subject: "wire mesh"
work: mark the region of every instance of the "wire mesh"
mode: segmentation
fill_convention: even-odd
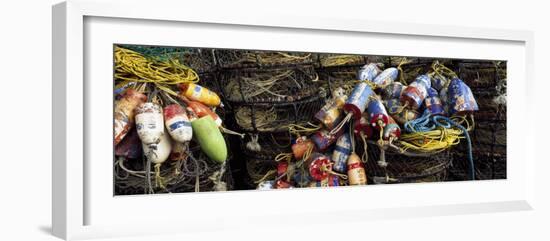
[[[220,67],[232,69],[239,68],[255,68],[286,67],[298,65],[309,65],[313,63],[312,54],[310,53],[293,52],[271,51],[241,50],[220,49],[215,51],[216,57]]]
[[[236,123],[240,129],[247,131],[260,132],[279,132],[287,130],[290,124],[304,125],[308,122],[311,121],[316,112],[322,107],[324,100],[319,96],[314,96],[309,98],[294,102],[270,104],[266,103],[252,104],[244,104],[234,108]]]
[[[426,155],[413,156],[389,151],[384,152],[385,163],[380,163],[381,157],[381,152],[377,145],[368,143],[368,160],[365,165],[367,176],[372,183],[400,183],[421,182],[442,181],[446,180],[447,175],[447,171],[452,161],[452,157],[449,151],[442,152]],[[363,155],[361,149],[358,154]]]
[[[291,135],[287,132],[271,132],[267,133],[248,133],[245,138],[241,140],[241,149],[245,156],[251,158],[256,158],[262,160],[274,160],[277,155],[281,153],[290,152],[291,150]]]
[[[222,167],[220,163],[209,160],[197,144],[193,144],[190,148],[190,154],[194,158],[187,158],[180,162],[172,160],[168,160],[160,167],[160,175],[165,183],[166,188],[164,189],[157,186],[153,186],[155,193],[176,193],[201,191],[213,191],[218,190],[216,184],[219,180],[225,183],[226,190],[231,190],[233,185],[233,179],[229,164],[231,157],[224,163],[225,169],[221,178],[219,176],[219,172]],[[145,172],[146,158],[136,158],[128,159],[118,156],[114,162],[115,178],[115,195],[130,195],[147,193],[148,189],[148,183]],[[151,175],[151,183],[155,183],[157,180],[156,176],[153,172]]]
[[[317,74],[312,66],[304,66],[306,67],[288,68],[254,69],[241,69],[227,70],[222,73],[220,77],[224,88],[224,94],[226,99],[234,104],[245,103],[286,103],[295,101],[312,96],[317,94],[318,88],[316,82],[318,78]]]

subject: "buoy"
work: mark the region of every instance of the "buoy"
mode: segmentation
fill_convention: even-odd
[[[425,100],[424,101],[425,108],[433,115],[444,115],[444,111],[442,103],[438,93],[436,89],[432,88],[428,88],[428,94]]]
[[[193,134],[195,138],[199,144],[201,149],[210,159],[219,163],[223,163],[227,158],[227,147],[224,138],[216,124],[210,115],[207,115],[200,118],[191,121],[191,125],[193,130]]]
[[[321,123],[329,130],[333,129],[343,118],[342,113],[342,108],[345,103],[347,96],[343,93],[343,89],[339,88],[333,93],[333,98],[326,103],[315,115],[314,117]]]
[[[374,94],[373,90],[370,87],[367,83],[362,82],[356,85],[352,91],[346,102],[343,107],[347,114],[352,114],[354,119],[358,121],[361,117],[361,114],[366,110],[367,105]]]
[[[369,121],[366,115],[363,115],[359,121],[354,122],[354,135],[358,137],[361,137],[361,135],[368,137],[372,136],[372,129]]]
[[[461,79],[457,78],[453,78],[450,83],[447,91],[447,95],[449,110],[449,115],[461,115],[473,112],[479,110],[477,102],[471,90]]]
[[[348,174],[348,181],[349,185],[366,185],[367,183],[367,179],[364,167],[358,155],[354,153],[353,153],[349,156],[347,164]]]
[[[330,134],[328,130],[323,129],[318,131],[313,135],[311,136],[311,140],[314,142],[316,147],[318,151],[323,152],[327,150],[329,146],[336,142],[337,138],[342,134],[342,130],[341,130],[335,134]]]
[[[197,84],[191,83],[185,83],[179,85],[180,90],[181,90],[180,94],[186,97],[191,100],[200,102],[203,104],[210,106],[221,106],[221,99],[217,94],[206,88]]]
[[[333,167],[332,167],[334,171],[341,173],[346,173],[347,171],[347,160],[352,151],[351,148],[352,142],[351,144],[351,139],[350,135],[348,131],[345,131],[343,135],[339,137],[337,141],[336,142],[332,156],[332,161],[334,162]]]
[[[293,188],[292,184],[291,183],[284,180],[277,180],[276,183],[276,189],[286,189]]]
[[[391,67],[386,69],[376,76],[372,82],[381,88],[384,88],[394,82],[394,81],[397,77],[399,72],[397,68]]]
[[[329,173],[325,170],[331,166],[331,161],[329,157],[319,153],[315,153],[314,155],[313,153],[312,159],[309,166],[309,172],[312,179],[316,181],[320,181],[328,177]]]
[[[394,82],[390,84],[383,89],[382,94],[383,99],[388,100],[399,99],[405,87],[401,82]]]
[[[368,106],[367,111],[372,128],[373,127],[378,130],[385,127],[387,125],[388,121],[388,113],[385,108],[381,100],[377,99],[374,99],[369,102]]]
[[[165,162],[169,157],[171,153],[172,147],[172,142],[168,134],[164,134],[160,136],[159,141],[158,143],[152,145],[150,144],[142,143],[143,152],[152,163],[156,164],[160,164]]]
[[[328,175],[327,178],[324,179],[320,181],[314,181],[310,182],[309,187],[328,187],[341,186],[340,178],[338,176],[334,175]]]
[[[165,133],[163,114],[161,106],[155,103],[150,102],[146,102],[139,105],[136,109],[136,116],[135,116],[137,132],[143,144],[150,145],[159,143],[161,138]]]
[[[357,76],[358,80],[364,81],[368,81],[372,82],[381,71],[377,64],[373,63],[370,63],[365,65],[358,71]]]
[[[190,141],[192,138],[192,130],[190,121],[186,114],[185,109],[178,104],[172,104],[164,107],[164,114],[165,124],[168,131],[173,140],[177,142],[184,143]]]
[[[411,83],[404,89],[402,94],[400,98],[401,103],[410,107],[415,110],[419,108],[422,104],[427,95],[427,90],[431,87],[431,83],[429,75],[420,75]]]
[[[210,116],[214,121],[217,127],[219,127],[223,124],[221,118],[208,107],[199,102],[195,101],[192,101],[184,97],[179,96],[181,100],[182,99],[186,104],[189,109],[196,115],[200,118],[204,117],[205,116]]]
[[[134,123],[135,112],[134,111],[137,107],[139,105],[143,103],[147,100],[147,97],[143,94],[131,88],[125,92],[125,93],[121,99],[116,102],[114,110],[114,141],[116,146],[124,138]]]
[[[384,128],[383,135],[383,139],[386,140],[392,140],[395,138],[399,138],[400,136],[401,130],[399,126],[394,119],[390,116],[388,116],[388,123]]]
[[[128,159],[137,159],[142,157],[142,153],[143,153],[142,149],[141,140],[140,140],[136,130],[134,129],[133,128],[119,144],[115,146],[115,155],[118,156],[122,156],[127,158]]]
[[[293,154],[293,155],[296,160],[300,160],[308,150],[314,150],[315,146],[314,142],[306,137],[307,136],[303,136],[298,138],[297,138],[294,144],[293,143],[291,147]]]

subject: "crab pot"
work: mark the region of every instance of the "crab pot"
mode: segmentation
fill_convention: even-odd
[[[288,131],[288,125],[293,124],[304,125],[311,121],[318,110],[322,107],[324,100],[318,96],[314,96],[297,101],[274,103],[241,103],[234,106],[235,121],[237,125],[238,129],[250,132],[279,132]]]
[[[361,55],[339,54],[335,54],[321,53],[316,55],[316,58],[314,58],[315,66],[319,68],[327,68],[343,66],[361,66],[367,64],[367,56]]]
[[[437,90],[433,88],[429,88],[431,89],[428,89],[428,95],[425,100],[425,108],[433,115],[443,115],[445,114],[441,100],[439,97]]]
[[[424,100],[427,96],[427,92],[431,85],[429,77],[426,75],[421,75],[416,78],[416,80],[407,86],[401,95],[400,100],[403,105],[407,105],[414,109],[417,109],[421,107]]]
[[[447,180],[449,167],[451,166],[452,156],[450,152],[446,151],[438,153],[426,155],[416,155],[412,156],[391,151],[386,151],[385,155],[385,159],[387,163],[386,167],[381,166],[375,161],[370,160],[380,160],[380,152],[377,145],[369,143],[368,151],[369,161],[365,163],[365,168],[370,182],[376,184],[399,183],[411,183],[426,182],[443,181]],[[360,156],[363,150],[358,150]],[[466,162],[462,160],[460,162]]]
[[[393,82],[384,88],[382,92],[382,97],[387,100],[398,99],[399,99],[405,87],[402,83],[398,82]]]
[[[244,162],[244,168],[246,173],[242,177],[244,184],[248,189],[257,187],[257,183],[264,177],[266,173],[273,170],[277,170],[278,163],[271,159],[267,159],[255,157],[246,157],[240,161]]]
[[[355,120],[359,120],[361,117],[361,115],[365,110],[370,100],[374,95],[373,91],[367,83],[358,83],[354,88],[343,107],[346,113],[352,113]]]
[[[198,176],[198,183],[200,191],[215,191],[215,183],[210,177],[223,166],[222,164],[210,161],[206,155],[201,151],[199,146],[195,142],[191,141],[189,151],[198,162],[196,163],[190,159],[184,161],[180,171],[182,176],[174,176],[174,170],[175,166],[167,164],[162,165],[160,171],[162,177],[164,177],[167,184],[167,189],[163,190],[159,188],[155,188],[155,193],[178,192],[195,192],[196,177]],[[115,195],[130,195],[143,194],[146,189],[147,183],[144,178],[139,176],[130,175],[117,165],[113,168],[117,174],[115,177]],[[224,163],[226,170],[221,180],[227,184],[227,189],[231,191],[234,187],[234,181],[229,161],[232,157],[231,155],[228,160]],[[131,170],[145,170],[146,162],[140,159],[127,159],[124,163],[125,167]],[[152,174],[152,182],[154,183],[155,176]],[[194,172],[198,169],[199,173]]]
[[[299,65],[309,65],[313,64],[313,60],[312,55],[308,53],[296,52],[267,51],[245,50],[218,49],[220,50],[215,50],[215,55],[221,68],[235,69],[236,68],[244,68],[289,67]]]
[[[309,98],[319,95],[318,75],[312,65],[304,65],[302,66],[286,67],[282,67],[262,69],[251,68],[233,69],[227,69],[221,72],[219,79],[221,84],[224,97],[231,105],[236,105],[250,103],[264,104],[277,103],[287,103]]]
[[[381,100],[377,99],[373,99],[369,104],[367,109],[367,113],[368,113],[371,125],[373,127],[376,129],[380,130],[380,128],[384,128],[388,123],[388,117],[389,117],[388,113]],[[382,120],[382,124],[383,125],[379,126],[378,122]]]
[[[448,88],[447,99],[448,97],[449,113],[451,115],[460,115],[473,112],[479,110],[477,102],[471,90],[462,80],[458,78],[454,78],[451,82]]]
[[[346,173],[347,171],[347,160],[349,156],[351,153],[351,137],[348,131],[345,131],[343,135],[339,137],[335,145],[332,156],[332,161],[334,162],[333,166],[333,170],[340,173]]]
[[[257,158],[263,160],[273,160],[279,153],[287,152],[291,145],[291,138],[287,132],[282,132],[264,133],[258,132],[260,133],[249,133],[242,139],[239,138],[240,144],[240,149],[243,153],[245,157],[252,158]],[[256,142],[261,149],[256,149],[250,148],[246,145],[251,142]],[[257,141],[252,140],[252,138],[250,134],[255,135],[258,137]]]

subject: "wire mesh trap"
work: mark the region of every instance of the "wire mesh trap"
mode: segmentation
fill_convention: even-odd
[[[296,124],[303,125],[310,121],[318,110],[322,107],[324,100],[319,96],[313,96],[308,98],[297,101],[284,103],[262,104],[243,104],[234,108],[236,124],[243,130],[257,132],[278,132],[287,131],[290,124]]]
[[[208,115],[216,120],[210,129],[230,134],[229,129],[239,132],[232,136],[222,136],[230,156],[222,163],[210,160],[194,138],[188,153],[176,158],[170,158],[153,170],[148,170],[141,144],[143,140],[136,135],[135,127],[115,148],[115,195],[249,189],[254,189],[263,181],[274,184],[274,188],[321,186],[327,184],[330,175],[343,182],[334,185],[364,185],[350,182],[353,172],[329,172],[339,168],[332,159],[337,159],[353,143],[360,160],[354,155],[341,157],[338,164],[351,165],[355,170],[363,160],[368,184],[433,182],[471,179],[470,150],[475,158],[473,168],[477,180],[506,178],[506,62],[475,60],[459,60],[410,57],[241,50],[183,48],[143,46],[128,46],[149,57],[138,60],[166,59],[156,63],[157,69],[145,68],[148,74],[155,75],[157,70],[169,69],[180,72],[171,79],[159,74],[148,79],[139,76],[140,71],[127,71],[132,75],[115,75],[115,85],[121,89],[139,87],[148,103],[155,90],[167,92],[159,97],[162,109],[167,101],[181,105],[189,116],[189,124]],[[435,95],[443,105],[452,98],[442,94],[448,86],[434,82],[453,79],[458,76],[464,82],[468,91],[472,91],[479,109],[451,119],[421,111],[437,103]],[[421,83],[411,84],[420,75],[425,75],[430,83],[422,84],[426,90],[433,88],[429,96],[433,102],[427,102],[428,93],[414,107],[401,103],[404,89],[415,90],[421,95]],[[400,129],[398,134],[388,137],[384,129],[362,136],[351,134],[344,138],[340,130],[365,131],[396,124]],[[357,74],[361,69],[378,73],[383,81],[358,85]],[[388,98],[381,89],[386,82],[402,82],[399,94]],[[387,98],[398,105],[395,112],[383,111],[389,106],[370,106],[369,100]],[[398,111],[413,109],[413,117],[398,119]],[[319,112],[334,120],[335,126],[314,117]],[[190,103],[202,104],[203,109],[192,112]],[[204,95],[216,99],[216,104],[210,104],[206,97],[201,100],[197,95]],[[418,129],[402,124],[417,119]],[[124,92],[115,92],[115,99],[119,100]],[[385,142],[384,152],[377,145]],[[179,68],[171,68],[169,63],[178,64]],[[470,129],[467,140],[464,127]],[[356,118],[353,107],[360,109]],[[288,179],[283,183],[280,178],[285,175]],[[121,87],[130,81],[136,84]],[[381,118],[380,122],[372,121],[377,116]],[[333,94],[343,98],[330,98]],[[434,116],[441,117],[439,124]],[[120,70],[120,65],[116,65],[114,70]],[[389,116],[395,116],[391,124]],[[197,129],[192,127],[193,137]],[[465,144],[470,140],[472,148]],[[129,61],[125,67],[132,67]]]
[[[228,101],[236,103],[267,103],[290,102],[295,101],[312,96],[317,94],[318,87],[315,82],[319,79],[314,69],[311,67],[288,68],[266,69],[240,69],[224,71],[221,77],[224,88],[225,97]]]
[[[291,140],[292,138],[289,132],[268,132],[266,133],[248,133],[245,138],[241,140],[241,149],[244,155],[249,158],[256,158],[260,160],[266,160],[270,161],[274,160],[277,155],[281,153],[288,152],[291,147]]]
[[[313,63],[312,54],[310,53],[289,52],[273,51],[238,50],[222,49],[216,51],[216,57],[220,67],[233,69],[236,68],[254,68],[277,67],[286,67],[298,65],[309,65]]]
[[[128,158],[125,156],[117,156],[114,163],[115,179],[115,195],[129,195],[149,193],[174,193],[204,191],[216,191],[231,190],[233,182],[229,158],[223,165],[209,160],[200,150],[199,146],[194,145],[190,150],[189,155],[180,160],[173,160],[168,162],[161,166],[159,175],[150,170],[149,181],[147,178],[146,158]],[[163,188],[158,184],[163,181]],[[152,192],[148,189],[151,188]]]
[[[385,151],[383,155],[376,144],[368,143],[368,160],[365,164],[367,175],[372,182],[376,184],[423,182],[445,181],[447,176],[447,171],[452,161],[452,157],[449,151],[445,151],[437,153],[427,154],[406,154],[389,151]],[[380,160],[385,160],[385,162],[381,162]],[[362,154],[362,150],[358,153]],[[385,156],[381,159],[381,155]]]

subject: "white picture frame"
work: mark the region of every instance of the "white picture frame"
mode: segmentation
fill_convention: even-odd
[[[252,217],[265,217],[261,225],[283,225],[288,215],[299,215],[300,219],[312,222],[329,222],[319,217],[344,217],[349,221],[398,217],[413,217],[532,209],[534,200],[534,170],[535,166],[534,143],[534,127],[530,126],[519,128],[529,113],[533,113],[532,107],[524,108],[532,97],[530,83],[533,77],[533,32],[517,30],[504,30],[391,22],[363,21],[350,19],[304,18],[278,13],[255,15],[211,14],[215,10],[202,8],[182,14],[177,10],[188,8],[190,3],[179,1],[131,1],[132,8],[128,8],[129,1],[118,0],[105,2],[80,0],[72,0],[53,6],[53,151],[53,171],[52,218],[53,234],[64,239],[76,239],[162,233],[193,232],[234,227]],[[112,67],[112,62],[104,50],[107,45],[122,41],[129,43],[209,47],[223,47],[312,51],[343,51],[372,54],[421,55],[434,46],[445,47],[437,57],[469,57],[488,58],[501,55],[509,60],[508,112],[508,176],[507,180],[450,183],[387,185],[367,187],[273,191],[249,191],[121,197],[114,197],[106,191],[113,175],[100,182],[95,176],[112,172],[89,160],[90,151],[96,156],[110,152],[88,150],[95,146],[85,141],[91,130],[86,129],[86,123],[99,119],[100,115],[91,115],[103,102],[95,101],[90,105],[90,98],[97,100],[92,92],[111,91],[97,82],[86,82],[85,78],[94,78],[107,70],[97,61],[105,61]],[[130,207],[159,205],[159,213],[173,211],[180,204],[215,207],[220,199],[235,209],[211,208],[205,214],[196,210],[180,211],[185,218],[177,220],[183,228],[158,224],[142,228],[138,224],[169,218],[154,214],[131,216]],[[373,43],[383,40],[403,47],[391,48],[383,44],[354,49],[358,44],[349,44],[349,50],[330,41],[323,45],[304,45],[300,39],[306,40],[312,36],[337,40],[352,38],[357,42],[367,39]],[[152,36],[133,40],[131,31],[117,40],[116,32],[141,27],[148,32],[160,34],[170,28],[173,40],[161,40]],[[326,208],[313,200],[331,200],[366,198],[366,205],[352,209],[334,207]],[[228,40],[202,40],[179,34],[177,29],[202,33],[213,38],[220,30],[236,39],[233,43]],[[269,205],[287,199],[301,200],[309,205],[297,206],[287,205],[281,210]],[[266,43],[267,36],[278,35],[296,37],[296,46],[284,40]],[[262,41],[253,42],[243,41],[232,35],[231,30]],[[415,43],[434,44],[413,49],[405,47]],[[96,68],[92,77],[87,75],[86,68]],[[437,193],[446,193],[445,197],[433,199]],[[102,138],[94,133],[92,144]],[[459,50],[472,47],[476,52]],[[499,53],[495,46],[500,46],[504,50]],[[512,138],[521,135],[521,141]],[[223,217],[231,214],[231,220]],[[458,46],[454,51],[449,46]],[[417,197],[424,195],[426,200]]]

